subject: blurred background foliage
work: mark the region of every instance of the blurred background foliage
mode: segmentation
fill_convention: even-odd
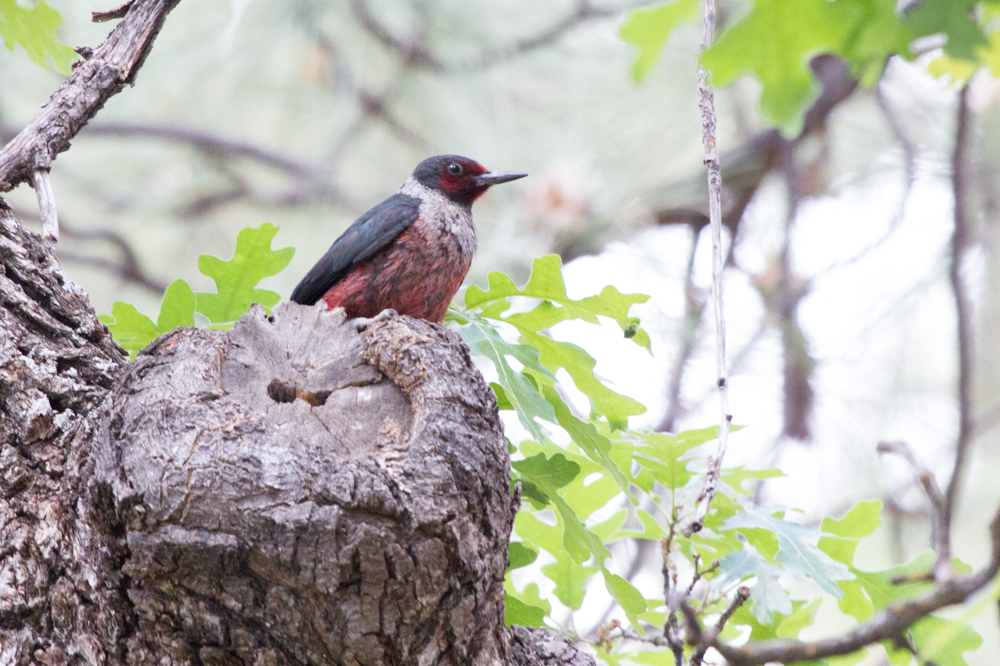
[[[463,153],[495,169],[527,170],[531,178],[492,192],[475,206],[481,246],[467,282],[483,284],[486,273],[499,269],[524,282],[534,258],[553,251],[564,257],[569,294],[593,294],[606,284],[653,297],[634,310],[651,336],[653,355],[619,342],[620,332],[554,329],[594,353],[598,373],[650,408],[632,425],[675,431],[715,422],[712,322],[701,316],[710,282],[709,243],[702,232],[706,205],[695,73],[700,35],[696,3],[680,0],[662,9],[677,26],[657,36],[636,28],[629,11],[647,2],[593,4],[581,1],[474,3],[456,0],[185,0],[173,11],[133,89],[114,97],[51,170],[64,234],[57,252],[68,275],[86,289],[99,313],[120,299],[154,315],[167,283],[180,277],[202,290],[211,285],[196,269],[199,254],[230,256],[240,229],[269,223],[282,227],[273,245],[297,248],[289,268],[263,284],[284,296],[354,217],[395,190],[417,162],[432,153]],[[723,32],[756,8],[777,12],[802,3],[726,1],[719,2],[720,47],[747,54],[745,66],[706,58],[715,68],[723,169],[725,222],[733,236],[726,283],[734,418],[749,427],[734,435],[726,463],[781,468],[789,476],[760,483],[757,500],[801,509],[806,523],[842,513],[860,497],[884,501],[884,526],[858,558],[880,568],[907,561],[929,544],[926,500],[907,467],[874,451],[880,440],[904,440],[947,486],[960,422],[955,306],[948,277],[956,193],[965,206],[968,231],[962,277],[969,290],[972,332],[971,455],[957,503],[955,554],[978,566],[987,556],[986,523],[1000,496],[994,477],[1000,463],[1000,196],[1000,85],[992,78],[1000,52],[995,3],[927,0],[906,15],[906,35],[878,17],[904,8],[875,0],[849,36],[828,16],[790,42],[758,28],[744,43]],[[32,59],[65,71],[69,55],[49,39],[0,52],[0,137],[6,142],[35,114],[64,75],[40,69]],[[110,27],[88,21],[105,3],[53,0],[63,20],[57,37],[69,46],[97,45]],[[623,575],[642,585],[641,564],[659,559],[656,550],[627,541],[612,549]],[[987,612],[975,620],[985,645],[966,657],[969,664],[993,664],[1000,649],[996,619]],[[847,40],[858,49],[893,42],[907,55],[882,65],[878,50],[856,50],[852,68],[832,56],[811,57]],[[24,186],[8,197],[20,219],[37,220],[35,196]],[[602,619],[601,608],[566,617],[584,635]],[[962,182],[952,177],[961,112],[965,112]],[[769,48],[802,66],[765,72]],[[31,10],[56,30],[43,2]]]

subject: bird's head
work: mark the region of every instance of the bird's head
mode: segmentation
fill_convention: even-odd
[[[525,177],[527,173],[501,172],[491,172],[474,160],[456,155],[441,155],[426,159],[417,166],[411,176],[424,186],[441,192],[457,203],[469,206],[493,185]]]

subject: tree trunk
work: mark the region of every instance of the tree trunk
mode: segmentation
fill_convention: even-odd
[[[346,321],[342,312],[285,304],[269,316],[257,305],[229,332],[183,328],[157,339],[131,365],[90,308],[85,292],[67,280],[35,234],[24,231],[3,206],[0,222],[0,664],[560,664],[594,664],[567,639],[547,631],[504,626],[503,581],[508,540],[519,499],[510,488],[510,464],[495,400],[457,335],[436,324],[398,316]]]

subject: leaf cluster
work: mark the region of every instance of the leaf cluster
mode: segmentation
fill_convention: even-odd
[[[271,242],[280,229],[268,223],[256,228],[245,228],[239,233],[233,257],[227,261],[208,255],[199,256],[198,265],[200,272],[215,281],[216,292],[195,292],[185,280],[178,279],[170,284],[164,295],[156,322],[140,312],[131,304],[120,302],[113,303],[111,315],[101,315],[100,319],[110,330],[114,338],[133,358],[154,339],[180,326],[195,326],[197,313],[205,318],[211,328],[229,328],[256,302],[269,309],[279,302],[281,296],[273,291],[255,288],[261,280],[279,273],[288,265],[294,254],[294,248],[271,249]]]
[[[996,19],[1000,11],[999,0],[925,0],[907,5],[891,0],[752,0],[749,10],[728,25],[702,57],[702,63],[712,73],[714,85],[727,86],[742,74],[751,74],[762,83],[760,106],[763,117],[790,135],[799,134],[807,108],[816,98],[820,89],[808,61],[820,53],[837,54],[850,65],[853,76],[868,87],[879,81],[888,58],[895,55],[912,61],[920,52],[913,45],[919,39],[935,36],[944,39],[943,51],[929,63],[929,70],[936,75],[948,74],[955,80],[965,80],[981,67],[988,67],[995,76],[1000,75],[1000,34]],[[664,46],[679,24],[697,19],[697,0],[671,0],[654,7],[633,11],[620,31],[620,36],[639,50],[632,75],[640,81],[652,71]]]

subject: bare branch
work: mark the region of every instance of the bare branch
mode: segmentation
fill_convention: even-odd
[[[977,573],[968,576],[953,578],[922,597],[894,604],[877,613],[870,621],[839,637],[808,643],[800,643],[777,640],[736,647],[714,641],[712,646],[734,666],[757,666],[772,662],[791,663],[849,654],[871,644],[884,640],[894,640],[905,634],[906,630],[916,622],[942,608],[962,603],[993,580],[1000,568],[1000,510],[990,523],[991,555],[989,564]]]
[[[698,330],[706,304],[703,294],[694,284],[694,265],[700,233],[703,226],[690,225],[692,237],[684,283],[685,310],[680,333],[680,346],[675,357],[668,388],[668,407],[667,412],[657,430],[670,432],[674,430],[676,420],[681,414],[681,385],[686,367],[697,346],[698,340]]]
[[[284,172],[292,176],[308,181],[316,187],[338,201],[344,200],[344,195],[336,187],[330,184],[321,167],[303,162],[291,157],[246,142],[223,138],[204,131],[178,127],[137,123],[101,123],[87,128],[81,135],[85,137],[140,138],[161,139],[186,144],[209,155],[218,155],[245,158]]]
[[[111,244],[118,250],[120,258],[116,261],[100,257],[89,256],[75,251],[67,251],[65,243],[58,251],[58,259],[62,262],[71,262],[95,267],[113,274],[124,280],[130,281],[159,295],[165,291],[167,284],[149,275],[142,266],[137,254],[125,236],[109,228],[86,229],[77,227],[62,220],[61,231],[64,238],[85,241],[102,241]],[[12,209],[13,214],[19,219],[24,220],[41,221],[39,216],[30,211],[18,209]]]
[[[54,158],[69,147],[70,141],[97,112],[109,98],[133,82],[167,15],[180,0],[136,0],[129,5],[126,15],[89,59],[78,62],[72,73],[27,127],[0,151],[0,192],[5,192],[31,179],[33,170],[50,169]]]
[[[876,88],[876,98],[880,108],[890,128],[904,152],[906,182],[904,191],[894,215],[884,233],[877,239],[851,258],[833,264],[815,274],[812,279],[850,266],[861,260],[883,245],[895,234],[904,218],[906,208],[915,183],[916,175],[916,161],[918,154],[918,148],[906,134],[891,104],[885,95],[883,78]]]
[[[900,456],[906,460],[918,481],[924,489],[931,504],[932,544],[936,556],[933,579],[939,582],[944,582],[952,576],[950,534],[947,528],[947,503],[936,482],[933,473],[920,463],[905,442],[899,441],[878,443],[878,453],[892,453]]]
[[[750,589],[745,586],[740,586],[737,591],[731,603],[721,615],[716,623],[713,634],[713,640],[721,633],[726,624],[733,615],[746,601],[749,597],[750,593]],[[696,634],[691,637],[698,640],[688,642],[697,646],[693,652],[688,666],[701,666],[703,662],[705,654],[709,646],[702,637]],[[694,626],[700,628],[697,624],[697,617],[694,616]]]
[[[475,57],[466,61],[446,62],[434,55],[420,40],[406,41],[394,35],[372,15],[366,0],[351,0],[351,6],[356,18],[363,28],[385,47],[399,55],[407,65],[423,68],[439,73],[475,73],[506,62],[520,56],[553,44],[565,34],[587,21],[618,16],[630,10],[652,4],[660,0],[634,0],[615,7],[594,7],[589,0],[577,0],[575,6],[566,16],[534,35],[516,41],[509,45],[485,50]]]
[[[707,171],[709,199],[709,215],[713,246],[713,274],[712,291],[716,328],[716,365],[721,417],[716,454],[710,458],[703,488],[698,498],[696,511],[689,524],[685,525],[682,531],[689,535],[700,530],[716,491],[727,444],[731,418],[729,410],[728,379],[725,351],[725,322],[723,304],[722,284],[724,261],[722,245],[721,192],[722,186],[721,173],[716,142],[716,119],[714,105],[714,95],[708,81],[708,72],[700,64],[698,69],[699,91],[699,105],[702,116],[702,133]],[[709,48],[714,38],[715,9],[714,0],[704,0],[704,27],[701,47],[703,51]]]
[[[959,413],[959,431],[955,447],[955,461],[953,473],[945,491],[946,507],[942,529],[949,530],[957,496],[963,475],[968,449],[972,439],[973,426],[972,409],[972,368],[973,354],[972,321],[970,298],[962,276],[962,264],[969,237],[968,223],[965,198],[966,194],[966,150],[968,142],[970,115],[968,103],[969,87],[968,82],[961,90],[956,124],[955,143],[952,159],[952,180],[954,199],[954,227],[951,246],[951,260],[949,268],[949,278],[956,306],[958,361],[958,381],[957,394]]]

